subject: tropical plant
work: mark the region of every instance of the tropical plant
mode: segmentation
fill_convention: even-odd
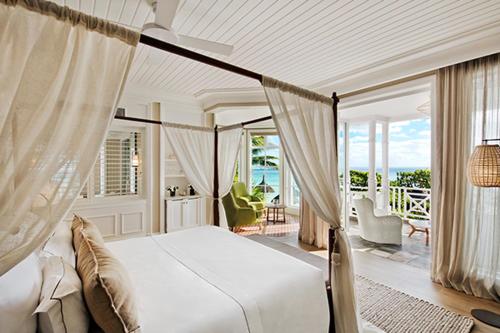
[[[397,177],[395,181],[391,181],[391,186],[407,187],[416,188],[424,188],[426,189],[431,188],[431,171],[428,169],[419,169],[412,172],[398,172]]]
[[[233,179],[233,183],[237,183],[239,180],[239,161],[236,161],[235,170],[234,178]]]
[[[261,155],[257,156],[252,156],[252,165],[259,166],[269,167],[274,169],[278,169],[279,165],[279,158],[271,155]]]
[[[252,135],[251,139],[252,141],[252,147],[263,147],[265,143],[264,136],[262,135]]]
[[[254,135],[251,137],[252,143],[252,165],[257,166],[270,167],[268,168],[279,169],[279,157],[265,154],[265,148],[264,150],[265,143],[265,139],[263,135]]]
[[[254,187],[252,190],[252,196],[253,196],[263,201],[265,197],[265,195],[261,188],[259,187]]]
[[[363,187],[367,187],[368,185],[368,174],[370,174],[366,171],[350,170],[350,180],[351,186]],[[377,186],[381,186],[381,183],[382,177],[380,173],[376,173],[377,185]]]

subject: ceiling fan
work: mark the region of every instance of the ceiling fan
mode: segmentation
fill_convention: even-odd
[[[146,0],[147,3],[152,6],[155,17],[154,22],[146,23],[143,27],[142,33],[166,42],[182,46],[189,47],[229,56],[233,50],[233,46],[221,43],[193,37],[178,34],[171,28],[177,11],[180,0]]]

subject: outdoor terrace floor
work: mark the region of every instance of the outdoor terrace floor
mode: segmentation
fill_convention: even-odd
[[[359,228],[356,222],[351,222],[351,226],[349,233],[352,249],[356,252],[363,252],[389,260],[398,262],[422,269],[429,270],[431,262],[431,245],[426,245],[424,233],[417,232],[413,234],[411,238],[407,237],[411,228],[405,223],[403,227],[403,244],[400,246],[396,245],[372,243],[363,239],[359,236]],[[300,247],[308,251],[317,251],[321,249],[299,242],[298,237],[299,224],[297,216],[287,215],[287,224],[279,223],[266,225],[265,230],[261,230],[257,227],[246,227],[236,232],[243,236],[259,233],[265,234],[265,235],[281,242]]]

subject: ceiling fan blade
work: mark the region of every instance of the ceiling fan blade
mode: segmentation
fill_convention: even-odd
[[[166,29],[162,26],[159,25],[155,23],[146,23],[143,27],[142,33],[151,37],[170,43],[174,43],[174,44],[178,42],[178,39],[176,34],[170,30]]]
[[[231,55],[234,46],[230,45],[211,41],[183,35],[178,35],[178,44],[185,46],[203,50],[227,56]]]
[[[171,29],[177,10],[180,0],[158,0],[154,3],[155,9],[155,23],[160,25],[168,29]]]

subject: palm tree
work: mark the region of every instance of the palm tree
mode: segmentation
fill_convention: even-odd
[[[279,158],[275,156],[271,155],[266,155],[264,147],[265,143],[265,139],[263,135],[254,135],[251,137],[252,143],[252,165],[258,166],[269,167],[274,169],[278,169],[279,165]]]
[[[261,155],[257,156],[252,156],[252,165],[257,166],[270,167],[268,168],[278,169],[279,167],[279,158],[271,155]]]
[[[258,136],[254,135],[252,135],[252,146],[255,147],[259,147],[264,146],[265,142],[264,137],[263,135]]]

